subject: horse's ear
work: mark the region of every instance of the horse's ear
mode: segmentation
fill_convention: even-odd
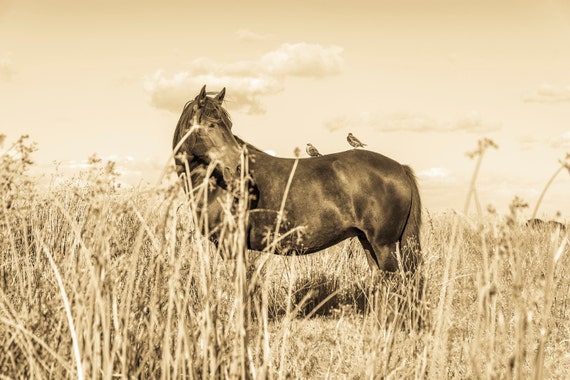
[[[206,97],[206,85],[204,85],[201,90],[198,96],[197,95],[197,99],[202,99]]]
[[[226,89],[225,87],[215,96],[214,100],[215,100],[221,104],[225,96]]]

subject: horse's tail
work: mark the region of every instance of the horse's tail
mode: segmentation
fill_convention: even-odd
[[[421,224],[421,217],[422,207],[416,178],[414,172],[409,166],[403,165],[404,171],[410,182],[411,186],[411,202],[408,217],[400,239],[400,249],[403,267],[405,271],[414,272],[421,258],[420,232]]]

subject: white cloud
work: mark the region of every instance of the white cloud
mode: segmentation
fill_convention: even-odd
[[[367,112],[361,112],[360,114],[354,115],[349,116],[345,115],[333,118],[328,120],[324,122],[325,127],[332,132],[349,129],[361,127],[370,127],[375,128],[383,123],[383,118],[379,114],[375,114]]]
[[[411,131],[415,132],[434,131],[440,131],[446,129],[441,122],[429,116],[418,113],[413,113],[402,112],[390,114],[376,122],[375,128],[384,131]]]
[[[551,104],[565,102],[570,102],[570,85],[566,85],[565,87],[560,86],[556,86],[549,83],[543,83],[534,93],[528,96],[524,97],[524,102],[536,103],[540,103]]]
[[[332,131],[350,128],[361,127],[369,128],[384,132],[402,131],[413,132],[447,132],[462,131],[470,133],[485,133],[494,131],[500,129],[500,124],[496,122],[485,121],[478,112],[472,111],[453,120],[438,120],[425,114],[410,112],[402,112],[383,115],[371,113],[364,113],[354,116],[342,116],[329,120],[325,122],[325,127]]]
[[[418,173],[418,176],[421,177],[436,179],[441,179],[449,177],[449,172],[447,169],[440,167],[434,167],[427,169],[423,170]]]
[[[265,70],[270,73],[277,76],[319,77],[337,74],[343,71],[344,65],[344,61],[342,55],[343,49],[338,46],[332,46],[324,47],[320,45],[300,43],[294,44],[284,44],[278,49],[264,55],[261,59],[261,63]]]
[[[240,109],[250,114],[258,114],[266,111],[260,99],[261,95],[269,95],[277,93],[283,90],[283,83],[273,77],[261,75],[257,76],[219,75],[211,74],[191,75],[187,72],[179,73],[168,79],[162,72],[157,71],[154,76],[146,82],[145,86],[151,95],[152,104],[157,108],[175,112],[180,112],[184,104],[193,97],[201,86],[207,83],[207,89],[218,91],[225,87],[229,90],[225,100],[235,109]]]
[[[265,112],[264,107],[261,101],[262,96],[271,95],[283,91],[284,87],[284,82],[287,77],[312,77],[321,78],[342,72],[344,65],[341,48],[337,46],[326,46],[303,43],[296,44],[285,44],[276,50],[267,53],[255,61],[240,61],[228,63],[219,63],[206,58],[201,58],[191,61],[186,71],[166,76],[162,71],[158,71],[152,76],[146,79],[145,87],[150,94],[152,103],[155,107],[175,112],[179,112],[184,103],[192,97],[202,85],[206,84],[209,89],[220,90],[223,86],[229,90],[226,98],[234,109],[240,109],[252,114]]]
[[[551,141],[551,146],[556,149],[560,148],[565,149],[570,149],[570,130],[569,130],[558,136],[554,137]]]
[[[537,148],[543,148],[548,147],[556,149],[570,150],[570,130],[569,130],[553,137],[541,136],[533,136],[528,134],[518,137],[516,140],[521,150],[529,150]]]
[[[543,143],[542,139],[532,136],[527,134],[516,138],[516,140],[520,148],[520,149],[525,150],[524,151],[533,149]]]
[[[32,170],[37,175],[44,175],[51,172],[56,184],[72,181],[83,181],[86,175],[90,170],[102,168],[110,161],[115,162],[114,170],[118,174],[117,183],[120,183],[122,188],[127,188],[135,186],[150,184],[154,185],[159,176],[168,164],[156,158],[147,157],[140,159],[131,156],[117,155],[109,155],[102,157],[97,157],[102,160],[97,164],[91,163],[89,159],[75,160],[65,160],[39,166]]]
[[[270,34],[263,34],[257,33],[248,29],[241,29],[236,32],[237,37],[241,40],[249,42],[256,41],[266,40],[271,38],[273,36]]]
[[[151,78],[147,78],[144,84],[146,89],[151,95],[151,101],[154,106],[158,108],[163,108],[173,110],[179,110],[184,103],[183,99],[187,98],[188,88],[188,83],[190,80],[188,73],[179,73],[170,78],[166,78],[161,71],[157,71]]]
[[[492,122],[483,120],[480,114],[476,111],[471,111],[464,116],[459,118],[450,126],[450,130],[453,131],[455,130],[476,133],[485,133],[494,131],[500,129],[500,125],[496,122]]]

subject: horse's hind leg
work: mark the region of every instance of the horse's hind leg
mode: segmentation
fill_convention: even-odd
[[[378,255],[378,267],[384,271],[385,278],[390,279],[395,287],[392,291],[397,294],[398,300],[397,304],[398,312],[402,314],[409,323],[412,328],[423,326],[426,311],[424,302],[422,303],[424,288],[423,279],[420,273],[415,273],[407,270],[405,258],[400,257],[402,253],[398,251],[398,244],[394,243],[386,245],[372,242],[371,245]]]
[[[395,244],[379,245],[372,245],[366,237],[362,235],[358,235],[358,238],[364,249],[370,267],[372,271],[379,270],[394,272],[397,268],[397,262],[393,254],[396,248]]]
[[[420,327],[424,325],[425,310],[421,303],[423,292],[423,282],[419,281],[410,272],[399,271],[397,244],[395,243],[388,244],[370,243],[368,239],[363,235],[359,235],[359,239],[365,251],[370,267],[375,276],[377,270],[380,269],[383,273],[379,278],[382,284],[390,288],[390,296],[392,300],[395,297],[395,303],[391,305],[394,316],[399,315],[405,317],[399,321],[405,321],[405,324],[411,328]]]
[[[373,250],[371,245],[368,241],[364,236],[358,236],[358,238],[364,250],[370,268],[372,272],[373,272],[378,269],[378,265],[376,256],[374,250]]]

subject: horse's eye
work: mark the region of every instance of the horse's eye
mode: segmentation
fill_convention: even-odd
[[[215,124],[213,123],[211,123],[207,126],[210,128],[214,128],[215,126]]]

